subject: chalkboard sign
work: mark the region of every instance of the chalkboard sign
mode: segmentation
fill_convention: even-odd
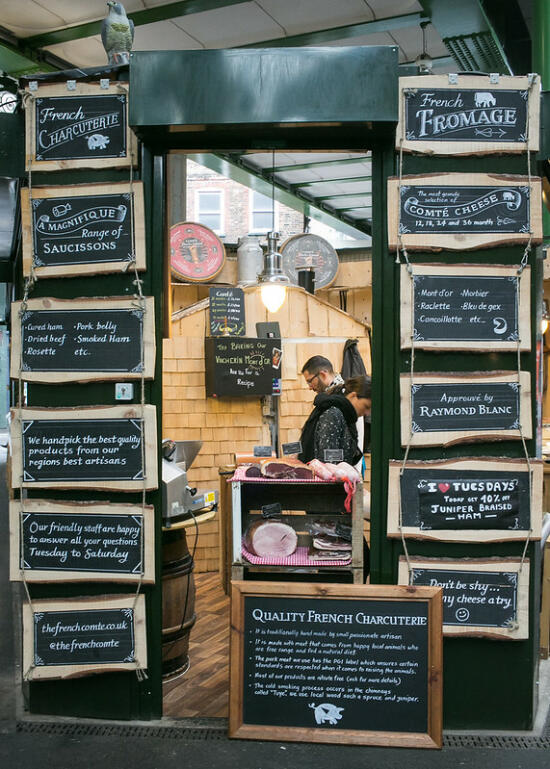
[[[296,441],[294,442],[284,443],[281,447],[283,455],[292,455],[301,453],[302,449],[302,445],[300,441]]]
[[[463,251],[504,244],[526,243],[530,239],[540,243],[542,236],[541,199],[541,180],[535,177],[486,174],[450,173],[435,175],[406,176],[388,179],[388,236],[390,249],[394,250],[401,245],[411,250],[438,250],[442,248]]]
[[[230,737],[426,747],[436,747],[441,745],[441,696],[440,591],[422,587],[409,593],[399,587],[352,585],[281,584],[233,582],[230,720]]]
[[[127,270],[134,256],[138,270],[145,269],[143,182],[119,183],[33,188],[31,201],[29,188],[21,191],[23,231],[23,269],[26,276],[32,270],[36,277],[54,276],[59,277],[95,273],[118,272]]]
[[[142,308],[135,299],[105,300],[99,299],[66,301],[44,298],[27,301],[23,315],[20,302],[12,304],[13,343],[11,362],[11,377],[32,381],[56,382],[110,379],[152,377],[154,373],[155,336],[154,329],[154,299],[145,298]]]
[[[280,375],[282,351],[280,339],[263,339],[240,337],[206,337],[205,342],[206,374],[206,393],[208,397],[260,396],[273,394],[274,380],[279,379]]]
[[[425,349],[506,350],[529,350],[531,345],[530,320],[530,269],[526,267],[520,277],[516,267],[487,267],[456,264],[449,266],[415,265],[411,274],[404,265],[401,270],[401,296],[400,319],[402,349],[413,346]]]
[[[10,503],[10,535],[12,542],[10,566],[10,579],[18,580],[24,579],[28,582],[81,581],[128,581],[148,583],[154,582],[153,527],[154,511],[151,506],[96,504],[28,499],[21,501],[16,499]]]
[[[402,445],[442,445],[474,439],[497,440],[527,438],[531,437],[530,386],[530,375],[526,372],[517,373],[503,372],[489,372],[477,375],[448,374],[439,376],[425,374],[416,374],[412,383],[410,375],[401,375],[401,431]]]
[[[525,461],[506,459],[492,460],[476,458],[462,458],[458,460],[409,462],[405,466],[397,460],[390,462],[388,492],[388,536],[434,539],[442,541],[490,541],[536,539],[540,536],[540,516],[531,514],[531,510],[540,510],[542,505],[542,466],[540,461],[531,460],[529,467]]]
[[[410,570],[405,558],[401,556],[399,566],[399,583],[417,586],[443,587],[443,635],[482,635],[520,639],[528,638],[528,609],[529,559],[521,563],[521,559],[486,559],[448,560],[409,558]]]
[[[439,154],[465,154],[525,151],[527,144],[533,152],[538,149],[538,103],[540,92],[540,78],[534,75],[532,83],[528,77],[499,77],[498,82],[491,81],[488,76],[457,76],[455,82],[450,82],[449,76],[400,77],[400,118],[397,134],[396,145],[406,150]]]
[[[33,600],[32,607],[27,603],[23,607],[24,652],[23,657],[25,676],[30,679],[67,678],[92,673],[147,668],[147,652],[145,634],[145,596],[126,595],[115,598],[64,600]]]
[[[245,320],[244,293],[241,288],[231,287],[210,287],[209,292],[209,319],[211,336],[245,336]]]
[[[256,445],[253,449],[253,457],[271,457],[273,453],[273,448],[269,445]]]
[[[116,406],[83,408],[71,410],[55,409],[26,409],[13,411],[13,465],[12,482],[14,486],[36,487],[87,488],[137,489],[157,487],[156,412],[154,406],[137,407]]]
[[[40,85],[27,112],[26,130],[27,140],[27,168],[50,170],[65,168],[90,168],[128,166],[132,161],[128,124],[128,95],[121,83],[114,83],[107,88],[92,84],[78,83],[72,92],[64,85]]]

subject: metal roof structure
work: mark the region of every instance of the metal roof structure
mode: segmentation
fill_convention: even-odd
[[[397,47],[404,75],[417,73],[416,60],[423,54],[430,57],[434,73],[459,72],[498,72],[502,74],[526,73],[530,68],[530,46],[531,0],[508,0],[504,15],[501,0],[286,0],[182,0],[173,3],[160,0],[125,0],[124,7],[135,25],[134,50],[189,50],[242,47],[389,45]],[[278,153],[274,162],[272,152],[238,153],[193,156],[196,161],[267,194],[272,184],[276,186],[278,199],[339,228],[349,234],[370,234],[371,206],[371,163],[368,151],[333,153]],[[38,0],[0,0],[0,70],[13,77],[41,72],[103,65],[107,61],[100,37],[100,27],[107,10],[104,0],[49,0],[47,7]]]

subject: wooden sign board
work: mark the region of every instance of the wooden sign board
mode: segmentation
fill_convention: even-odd
[[[144,271],[146,266],[143,182],[135,181],[114,183],[48,187],[33,187],[32,194],[28,188],[21,189],[23,249],[23,274],[29,276],[32,270],[35,277],[64,277],[127,271],[134,254],[137,270]]]
[[[518,372],[499,372],[428,374],[414,374],[414,384],[409,374],[402,374],[400,379],[401,399],[401,446],[436,446],[475,441],[513,440],[528,439],[532,437],[531,407],[531,388],[530,373],[522,371],[518,377]]]
[[[399,583],[403,585],[443,587],[443,635],[448,636],[480,636],[501,639],[521,640],[529,638],[529,559],[522,563],[520,558],[460,559],[429,559],[417,557],[409,557],[410,571],[405,557],[401,556],[399,560]]]
[[[209,320],[210,336],[245,336],[245,317],[244,292],[242,288],[228,286],[214,287],[209,288]]]
[[[501,458],[495,459],[472,457],[468,458],[403,463],[396,460],[389,462],[387,533],[389,537],[422,539],[452,542],[490,542],[533,539],[539,539],[541,534],[543,470],[541,461],[531,459],[529,464],[524,460]]]
[[[73,90],[69,91],[66,84],[40,84],[37,92],[26,91],[30,96],[27,106],[26,119],[26,169],[51,171],[78,168],[103,168],[126,167],[137,164],[137,140],[128,125],[128,95],[127,84],[112,82],[106,88],[90,83],[77,83]]]
[[[27,603],[23,605],[23,661],[25,676],[31,680],[75,678],[95,673],[131,670],[147,667],[145,599],[143,595],[123,595],[114,597],[44,600],[33,600],[32,607]]]
[[[410,250],[470,250],[502,244],[538,243],[542,241],[542,194],[541,179],[536,177],[477,174],[448,173],[439,175],[431,174],[388,179],[388,230],[389,248],[395,251],[400,245]]]
[[[463,155],[504,153],[537,152],[539,147],[540,79],[539,75],[527,76],[498,76],[498,82],[492,82],[490,76],[459,75],[452,78],[448,75],[403,77],[399,79],[399,121],[396,134],[396,148],[406,151],[436,155]]]
[[[137,300],[124,298],[63,300],[49,298],[31,299],[26,302],[25,312],[21,314],[22,302],[12,303],[12,338],[11,377],[38,382],[61,382],[150,378],[154,377],[155,351],[154,298],[147,297],[141,309]]]
[[[247,582],[232,582],[231,667],[229,737],[250,739],[433,748],[441,747],[442,729],[442,681],[441,592],[436,588],[401,588],[397,586]]]
[[[229,397],[242,396],[255,397],[272,394],[274,390],[274,381],[281,378],[282,340],[273,338],[265,339],[246,337],[206,337],[205,342],[206,392],[207,397]]]
[[[10,501],[10,580],[15,581],[23,579],[27,582],[55,582],[98,581],[154,583],[154,508],[150,506],[88,503],[26,499]]]
[[[132,491],[157,488],[157,457],[158,453],[155,406],[150,405],[139,406],[76,407],[69,409],[34,408],[12,410],[12,488],[88,488]]]
[[[519,276],[518,266],[451,264],[413,264],[411,274],[404,264],[400,269],[400,315],[401,349],[415,348],[437,350],[494,351],[530,351],[531,342],[530,268],[526,266]]]

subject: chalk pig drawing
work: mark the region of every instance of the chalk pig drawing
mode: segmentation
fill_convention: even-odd
[[[100,134],[93,134],[87,138],[88,148],[92,150],[97,149],[105,149],[110,140],[108,137]]]
[[[338,721],[342,718],[341,712],[345,709],[327,703],[316,705],[312,703],[310,707],[314,709],[315,719],[317,724],[322,724],[327,722],[332,725],[336,725]]]
[[[476,92],[474,97],[475,105],[476,107],[485,108],[495,106],[496,100],[493,94],[489,92]]]

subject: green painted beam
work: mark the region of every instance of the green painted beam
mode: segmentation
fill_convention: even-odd
[[[287,165],[268,167],[263,167],[262,170],[263,173],[275,174],[288,171],[301,170],[308,170],[314,168],[326,167],[353,164],[371,159],[371,155],[363,155],[356,158],[349,158],[337,160],[316,161],[309,163],[304,163],[292,165]]]
[[[263,178],[249,169],[235,163],[223,156],[206,153],[187,154],[189,159],[241,184],[265,195],[271,198],[273,187],[269,180]],[[349,226],[340,219],[316,206],[315,202],[293,194],[275,184],[274,189],[275,200],[309,217],[322,222],[342,233],[356,239],[360,239],[370,233],[360,227]]]
[[[320,184],[335,183],[360,182],[371,181],[373,176],[362,176],[360,177],[345,177],[334,179],[322,179],[314,181],[301,182],[293,183],[288,186],[289,190],[294,191],[292,190],[305,188]],[[335,197],[336,195],[331,196]]]
[[[422,13],[410,13],[366,22],[348,25],[312,32],[257,42],[240,47],[252,48],[306,46],[319,45],[336,40],[350,39],[355,37],[373,34],[420,25],[421,22],[431,20]]]
[[[182,0],[178,1],[140,11],[127,13],[128,18],[132,20],[135,26],[141,26],[175,18],[179,18],[189,15],[244,3],[249,0]],[[95,21],[89,22],[25,38],[25,44],[34,49],[98,35],[100,35],[102,19]]]

